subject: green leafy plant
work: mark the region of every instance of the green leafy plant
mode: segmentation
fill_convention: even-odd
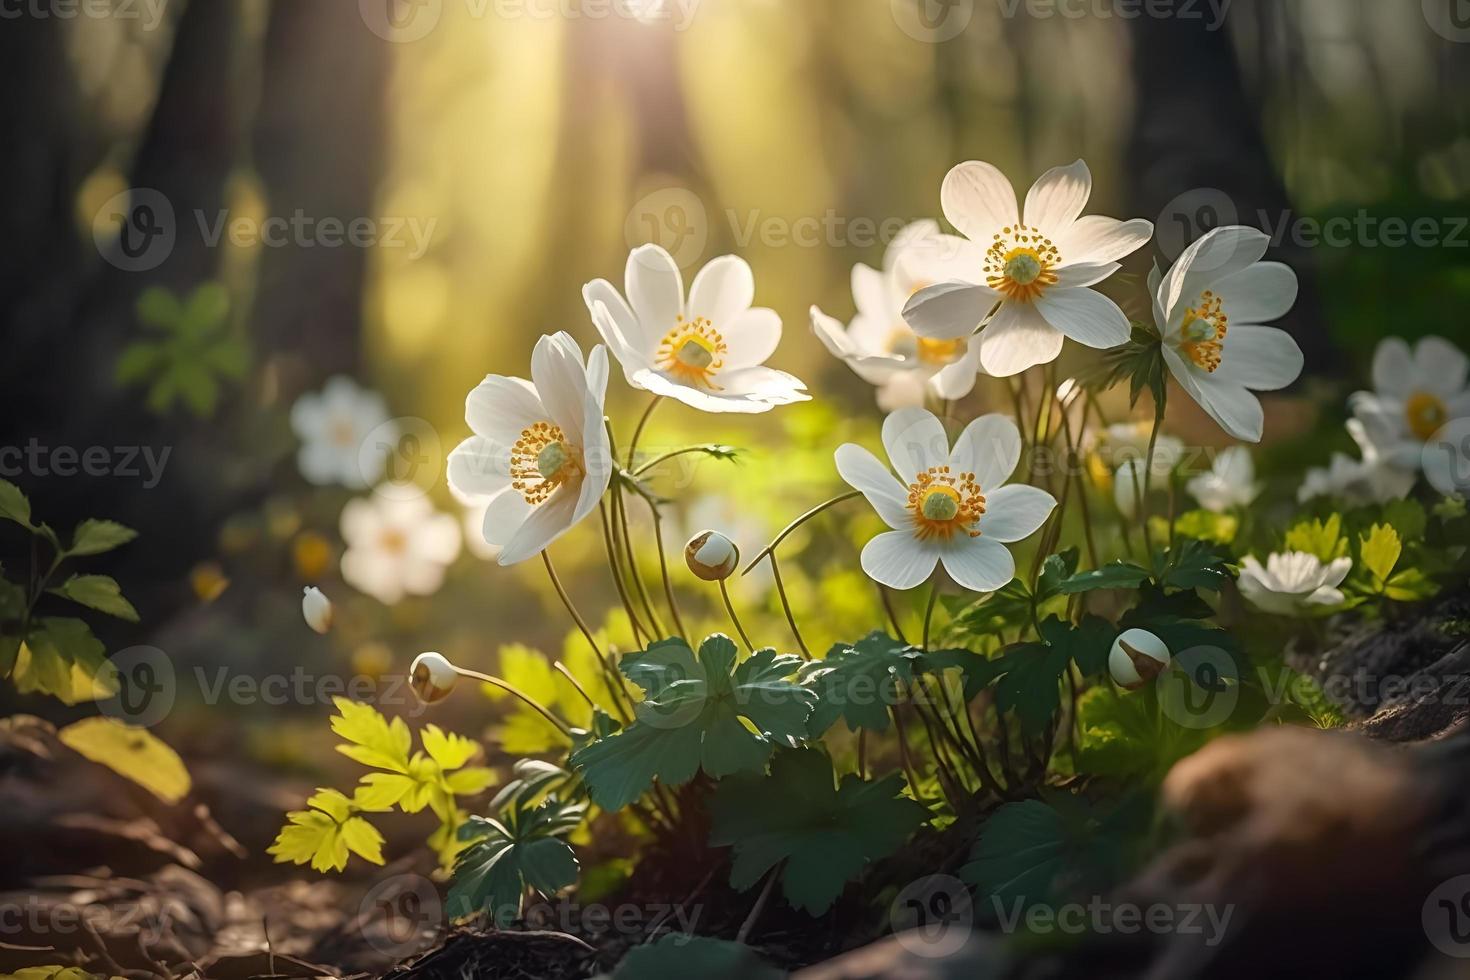
[[[205,282],[184,298],[162,287],[150,287],[139,296],[135,312],[141,324],[157,339],[137,340],[122,351],[114,370],[119,385],[146,385],[148,408],[159,414],[167,413],[180,401],[197,417],[208,418],[214,415],[224,384],[242,379],[249,368],[248,346],[229,329],[229,295],[221,283]]]

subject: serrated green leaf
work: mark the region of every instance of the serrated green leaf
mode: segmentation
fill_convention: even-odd
[[[809,737],[816,739],[826,733],[839,718],[845,720],[849,731],[865,730],[886,732],[890,722],[890,708],[900,701],[900,683],[913,680],[915,662],[922,652],[876,631],[854,644],[835,646],[823,660],[809,663],[800,672],[800,682],[818,697],[808,725]]]
[[[923,806],[903,796],[903,779],[898,773],[871,783],[849,773],[836,787],[830,759],[815,748],[781,752],[772,763],[769,775],[738,775],[722,781],[713,800],[714,823],[710,838],[712,846],[733,846],[731,885],[741,891],[750,889],[779,864],[783,893],[791,904],[816,916],[824,913],[867,864],[893,854],[929,816]]]
[[[4,479],[0,479],[0,519],[7,519],[33,530],[31,523],[31,509],[29,501],[17,486]]]
[[[460,918],[484,911],[497,927],[506,927],[520,915],[521,901],[529,888],[549,897],[576,882],[579,866],[575,853],[562,838],[573,831],[581,822],[584,808],[549,799],[537,806],[528,806],[517,800],[501,820],[472,817],[459,829],[460,840],[473,842],[456,858],[446,908],[451,918]]]
[[[183,317],[183,308],[177,296],[166,288],[155,286],[142,291],[136,302],[136,313],[139,319],[145,326],[162,330],[174,330]]]
[[[1232,579],[1227,556],[1223,554],[1218,545],[1206,541],[1186,539],[1178,542],[1168,555],[1168,561],[1162,584],[1168,587],[1187,590],[1198,589],[1219,592]]]
[[[351,852],[376,865],[384,865],[381,834],[365,819],[357,814],[364,811],[375,812],[381,808],[365,804],[360,797],[350,799],[334,789],[319,789],[307,802],[308,809],[287,813],[287,823],[267,850],[277,863],[309,864],[319,872],[344,870]]]
[[[670,934],[661,937],[654,942],[636,947],[628,952],[613,975],[614,980],[757,980],[782,980],[786,974],[765,962],[751,948],[740,943],[695,936]]]
[[[337,751],[361,764],[399,774],[408,774],[410,770],[409,754],[412,747],[412,735],[402,718],[395,718],[390,722],[373,707],[341,697],[334,697],[333,702],[339,714],[330,719],[332,731],[350,744],[337,746]]]
[[[655,778],[667,785],[680,786],[701,770],[715,778],[763,768],[776,745],[794,745],[804,738],[817,696],[789,679],[802,665],[802,660],[763,649],[737,666],[738,650],[728,637],[716,633],[702,642],[697,659],[682,640],[665,641],[625,658],[619,668],[648,694],[636,707],[637,720],[616,734],[594,741],[572,753],[571,762],[582,773],[595,803],[607,810],[620,810],[648,790]]]
[[[1075,575],[1080,561],[1080,550],[1074,547],[1062,552],[1049,556],[1043,563],[1036,590],[1036,596],[1039,603],[1061,593],[1063,583]]]
[[[1375,524],[1367,535],[1360,538],[1359,565],[1373,576],[1375,586],[1382,591],[1398,562],[1403,550],[1402,541],[1397,531],[1385,524]]]
[[[122,596],[118,583],[112,578],[102,575],[73,575],[59,586],[48,589],[49,593],[63,597],[92,609],[132,622],[139,622],[138,613],[128,600]]]
[[[1020,721],[1024,732],[1034,734],[1041,732],[1052,719],[1060,704],[1059,684],[1070,662],[1067,650],[1044,643],[1029,643],[1010,649],[1006,654],[1007,672],[996,685],[996,703],[998,711],[1014,713]]]
[[[126,347],[122,352],[114,367],[114,379],[120,385],[127,386],[142,382],[162,369],[167,360],[167,351],[160,345],[147,342],[135,342]]]
[[[1300,522],[1286,534],[1285,543],[1287,550],[1304,552],[1315,556],[1326,563],[1348,555],[1349,549],[1348,542],[1342,531],[1342,519],[1340,514],[1332,514],[1325,522],[1320,520]]]
[[[71,546],[67,551],[68,556],[77,557],[106,553],[132,541],[137,537],[137,532],[117,522],[95,519],[88,519],[79,524],[73,533]]]
[[[19,692],[24,693],[38,692],[52,695],[69,705],[102,699],[117,694],[118,684],[115,670],[105,658],[105,649],[82,619],[46,617],[34,623],[19,651],[12,676]]]
[[[1008,668],[1004,657],[990,658],[966,649],[932,651],[922,654],[915,668],[922,673],[940,673],[957,668],[962,674],[964,698],[967,703],[974,700],[999,676]]]
[[[1133,562],[1125,561],[1120,559],[1093,570],[1074,574],[1060,583],[1059,592],[1069,595],[1104,589],[1136,589],[1151,578],[1147,570]]]

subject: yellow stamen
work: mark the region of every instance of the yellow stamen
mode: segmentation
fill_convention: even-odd
[[[511,469],[512,486],[529,504],[536,505],[545,501],[557,487],[581,476],[583,471],[578,450],[567,443],[563,430],[555,424],[542,421],[524,429],[511,451]]]
[[[909,488],[907,507],[913,515],[915,535],[921,540],[948,539],[960,534],[978,538],[981,533],[976,525],[986,510],[986,500],[973,473],[952,474],[949,465],[931,468],[919,474]]]
[[[1060,279],[1054,270],[1061,264],[1061,256],[1055,244],[1037,229],[1019,223],[996,234],[986,254],[985,271],[987,284],[1008,300],[1026,303],[1033,302]]]
[[[888,353],[908,359],[915,359],[927,366],[942,367],[953,363],[963,356],[967,348],[967,340],[963,338],[951,340],[939,340],[919,337],[905,326],[896,328],[890,336],[887,346]]]
[[[1409,428],[1420,441],[1427,442],[1449,421],[1449,411],[1444,401],[1435,395],[1427,392],[1416,392],[1407,401],[1405,407]]]
[[[724,364],[723,358],[728,348],[722,337],[707,318],[701,317],[686,321],[681,314],[676,325],[660,342],[655,355],[656,366],[662,371],[684,384],[709,390],[721,390],[712,380]]]
[[[1223,356],[1223,342],[1228,331],[1228,318],[1223,309],[1223,299],[1210,290],[1206,290],[1202,295],[1200,305],[1186,309],[1181,328],[1181,351],[1198,366],[1209,373],[1214,373],[1220,366]]]

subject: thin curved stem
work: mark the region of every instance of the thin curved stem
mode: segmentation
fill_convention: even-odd
[[[652,497],[643,494],[643,499],[648,503],[652,516],[654,526],[655,540],[665,594],[676,629],[679,635],[688,639],[690,638],[683,624],[671,582],[661,531],[661,516],[657,504]]]
[[[880,596],[881,601],[897,639],[906,646],[909,642],[906,637],[891,602],[891,598],[886,587],[875,581],[875,585]]]
[[[642,624],[631,600],[623,575],[614,540],[612,528],[605,501],[599,501],[599,506],[605,549],[617,593],[622,604],[629,617],[636,641],[643,643],[642,636],[653,638],[651,632]]]
[[[1148,499],[1151,487],[1152,472],[1158,439],[1165,411],[1166,398],[1161,397],[1156,400],[1154,421],[1149,440],[1143,478],[1142,499],[1139,513],[1142,519],[1142,530],[1149,568],[1154,568],[1154,555],[1151,530],[1149,526],[1150,518]]]
[[[635,426],[629,445],[626,460],[627,469],[633,469],[638,444],[645,428],[656,407],[661,403],[662,396],[654,395]]]
[[[560,731],[564,736],[571,738],[572,733],[569,725],[553,714],[550,710],[502,679],[469,669],[456,666],[453,668],[457,674],[477,680],[495,687],[516,697],[539,714]]]
[[[860,495],[860,491],[854,490],[833,498],[812,508],[789,524],[759,553],[747,564],[741,575],[748,574],[751,569],[768,555],[773,556],[776,548],[792,533],[803,524],[829,508]]]
[[[924,620],[922,646],[923,650],[928,652],[930,648],[930,640],[932,619],[939,593],[939,586],[937,580],[931,583],[930,595],[927,603]]]
[[[590,694],[565,665],[559,661],[553,661],[553,668],[565,678],[590,707],[595,710],[598,706]]]
[[[722,578],[718,584],[725,607],[729,616],[748,652],[754,652],[754,648],[739,619],[729,594],[726,581]]]
[[[598,658],[602,659],[602,652],[595,639],[593,632],[573,604],[560,579],[556,572],[549,555],[549,550],[543,550],[541,554],[550,579],[557,593],[570,615]]]
[[[803,656],[808,661],[812,659],[812,655],[806,645],[797,625],[780,573],[776,555],[772,552],[769,557],[774,580],[788,623]]]

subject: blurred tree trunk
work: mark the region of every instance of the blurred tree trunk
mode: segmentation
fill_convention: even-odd
[[[1262,134],[1260,107],[1248,96],[1228,30],[1209,30],[1209,20],[1174,17],[1140,17],[1130,20],[1133,45],[1133,71],[1137,101],[1135,123],[1127,151],[1136,213],[1154,217],[1164,260],[1173,261],[1189,243],[1216,225],[1237,223],[1259,228],[1271,235],[1293,216],[1286,190]],[[1270,258],[1291,264],[1301,279],[1301,297],[1283,324],[1301,344],[1310,371],[1329,372],[1336,359],[1323,314],[1314,258],[1288,238],[1273,245]]]
[[[355,220],[376,218],[376,193],[384,165],[386,115],[383,104],[388,72],[387,44],[365,29],[356,4],[277,0],[272,5],[263,58],[261,103],[251,145],[271,216],[289,218],[299,212],[317,223],[334,218],[347,227]],[[265,249],[261,258],[252,334],[259,348],[301,355],[310,385],[332,372],[356,372],[360,365],[362,301],[369,251],[348,241],[334,247],[293,241],[285,247]]]

